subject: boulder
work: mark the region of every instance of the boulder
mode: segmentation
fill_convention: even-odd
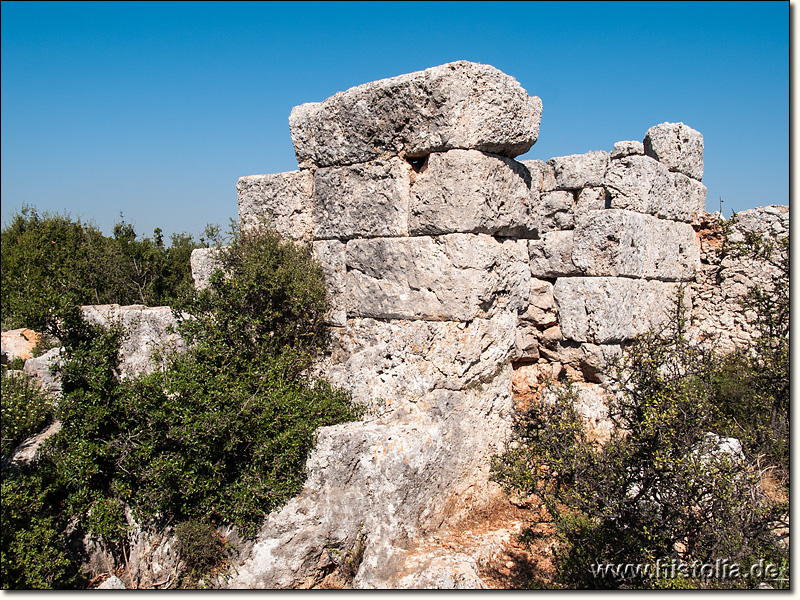
[[[40,338],[39,334],[31,329],[23,328],[1,332],[1,348],[2,364],[7,364],[15,359],[28,360],[32,355],[32,351],[38,343]]]
[[[289,120],[291,136],[300,168],[355,164],[390,156],[412,157],[454,149],[474,149],[511,157],[527,152],[537,139],[542,107],[540,98],[529,96],[515,79],[488,65],[460,61],[409,74],[364,84],[336,94],[322,102],[302,104],[293,108]]]
[[[293,171],[276,174],[247,176],[240,178],[237,183],[239,224],[242,231],[264,224],[278,232],[284,238],[302,241],[310,241],[312,230],[312,201],[313,179],[311,173],[306,171]]]
[[[706,188],[703,184],[680,173],[670,172],[665,165],[648,156],[629,156],[611,161],[605,179],[608,207],[632,210],[653,215],[665,219],[693,222],[705,211]]]
[[[575,190],[589,186],[602,186],[609,159],[608,153],[603,151],[593,151],[585,154],[579,154],[552,158],[547,162],[554,167],[557,189],[568,190]]]
[[[701,133],[681,123],[662,123],[647,130],[644,140],[644,153],[667,166],[669,170],[684,174],[698,181],[702,181],[704,166],[703,158],[704,150],[704,140]]]
[[[61,385],[60,376],[57,369],[61,362],[61,354],[62,348],[53,348],[41,356],[29,359],[25,362],[24,371],[28,376],[36,378],[40,383],[42,389],[54,395],[59,395],[61,391]]]
[[[409,175],[412,167],[398,157],[384,161],[377,161],[349,166],[320,168],[314,173],[314,192],[312,226],[314,239],[350,239],[356,237],[386,237],[407,236],[409,232]]]
[[[623,210],[610,209],[590,212],[576,227],[571,246],[571,259],[575,266],[582,274],[590,276],[634,277],[670,281],[686,281],[694,279],[695,273],[700,265],[699,243],[691,224],[662,220],[649,215]]]
[[[410,235],[435,235],[460,232],[493,234],[507,236],[526,236],[530,233],[531,221],[531,177],[528,169],[514,160],[474,150],[452,150],[442,153],[433,153],[429,156],[426,167],[416,177],[411,189]]]

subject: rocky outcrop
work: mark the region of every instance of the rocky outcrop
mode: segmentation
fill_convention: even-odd
[[[23,328],[2,332],[2,344],[0,354],[2,360],[2,364],[7,364],[16,359],[25,361],[31,358],[34,350],[40,339],[40,335],[31,329]]]

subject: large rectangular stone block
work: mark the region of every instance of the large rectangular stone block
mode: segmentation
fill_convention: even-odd
[[[263,223],[270,227],[286,238],[295,240],[310,241],[312,221],[312,193],[313,185],[311,172],[303,171],[293,171],[275,174],[246,176],[239,179],[237,183],[239,225],[243,231]]]
[[[401,159],[393,158],[386,161],[376,161],[351,166],[320,168],[314,173],[314,192],[312,226],[314,239],[350,239],[356,237],[395,237],[408,235],[409,190],[411,167]]]
[[[652,280],[606,277],[565,277],[557,280],[554,286],[554,298],[558,307],[559,325],[564,338],[577,342],[603,344],[624,342],[662,325],[674,310],[679,284]]]
[[[337,240],[321,240],[312,242],[312,256],[320,264],[322,268],[329,299],[330,307],[326,318],[329,324],[335,326],[344,326],[346,322],[346,305],[345,301],[346,287],[345,243]]]
[[[612,160],[606,174],[605,185],[607,192],[607,202],[610,208],[626,209],[654,215],[661,218],[688,222],[692,222],[705,211],[706,188],[703,184],[680,173],[672,172],[663,164],[648,156],[634,156]]]
[[[700,264],[699,243],[691,224],[665,220],[648,215],[625,210],[611,209],[593,211],[578,221],[572,241],[571,256],[572,262],[582,274],[590,276],[617,276],[677,281],[692,280]]]
[[[531,273],[534,278],[552,278],[582,275],[581,271],[577,268],[572,259],[574,230],[568,230],[561,231],[556,230],[543,234],[540,240],[528,240],[529,261],[531,269]]]
[[[438,237],[355,239],[348,242],[346,248],[347,279],[346,284],[347,316],[389,319],[410,319],[467,321],[488,316],[500,310],[517,311],[527,306],[530,293],[530,274],[524,240],[507,240],[502,243],[485,234],[451,234]]]
[[[425,167],[414,179],[411,190],[410,235],[435,235],[460,232],[497,234],[511,236],[524,236],[530,234],[531,220],[531,178],[527,168],[514,160],[474,150],[451,150],[444,153],[434,153],[429,156]]]
[[[547,163],[553,166],[558,189],[575,190],[590,186],[597,186],[602,185],[609,160],[609,153],[602,151],[593,151],[588,153],[550,158]]]
[[[645,154],[666,165],[670,170],[682,173],[698,181],[702,181],[704,166],[704,140],[701,133],[682,123],[662,123],[647,130],[643,144]]]
[[[541,115],[541,99],[529,95],[515,79],[488,65],[459,61],[413,73],[360,85],[339,93],[321,102],[304,104],[293,108],[289,119],[291,136],[300,167],[342,165],[366,162],[382,156],[415,156],[457,148],[481,150],[499,155],[513,157],[526,152],[536,142]]]

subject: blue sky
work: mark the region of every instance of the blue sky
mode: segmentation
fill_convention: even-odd
[[[538,143],[522,158],[540,158],[610,149],[616,140],[641,139],[648,127],[666,121],[682,121],[704,134],[707,210],[717,210],[721,195],[725,212],[789,202],[789,2],[597,2],[213,3],[69,3],[2,2],[1,45],[2,223],[25,204],[94,221],[107,234],[122,213],[141,235],[154,231],[199,233],[207,223],[225,224],[236,215],[236,181],[240,176],[296,169],[287,120],[293,105],[320,100],[355,85],[458,60],[488,63],[516,78],[530,94],[542,97],[544,109]]]

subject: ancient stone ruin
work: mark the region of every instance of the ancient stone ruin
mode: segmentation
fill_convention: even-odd
[[[345,388],[370,409],[365,420],[323,428],[307,464],[309,476],[301,494],[268,517],[256,541],[238,543],[239,559],[215,585],[230,587],[485,588],[480,569],[514,533],[508,530],[475,537],[473,546],[454,546],[445,540],[477,514],[505,501],[499,487],[488,479],[491,457],[503,451],[516,403],[549,378],[576,380],[581,412],[591,433],[600,439],[608,433],[606,377],[610,363],[634,337],[667,322],[679,296],[690,314],[690,334],[728,351],[750,339],[753,318],[737,304],[749,288],[769,281],[766,264],[716,255],[722,239],[721,217],[704,212],[703,135],[679,122],[652,126],[641,141],[610,142],[611,150],[540,160],[515,160],[536,142],[543,104],[509,76],[488,65],[458,62],[358,86],[320,102],[294,107],[289,120],[299,171],[242,177],[237,184],[239,220],[242,230],[265,223],[289,239],[310,243],[324,271],[331,296],[332,348],[316,367],[316,373]],[[181,346],[167,334],[172,317],[167,309],[107,306],[83,308],[88,317],[99,322],[118,315],[134,330],[122,360],[131,373],[149,370],[152,349],[163,342]],[[138,539],[129,559],[140,580],[159,581],[176,563],[167,534],[158,540]],[[773,238],[788,235],[788,207],[772,206],[740,213],[731,236],[753,232]],[[201,287],[214,268],[213,250],[197,250],[191,258],[194,280]],[[47,367],[31,361],[30,373],[46,379]]]
[[[697,339],[722,336],[729,347],[747,339],[747,320],[736,302],[757,277],[758,267],[713,261],[720,217],[704,212],[703,135],[682,123],[661,123],[645,132],[643,141],[619,141],[610,149],[548,160],[513,160],[535,144],[543,105],[512,78],[488,65],[460,62],[362,85],[318,102],[294,107],[289,120],[299,171],[243,177],[237,183],[240,227],[247,228],[264,221],[288,238],[310,242],[325,272],[332,300],[333,349],[318,370],[372,409],[368,420],[325,428],[308,463],[310,476],[302,494],[269,518],[259,538],[227,584],[231,587],[300,587],[318,585],[343,572],[344,557],[357,558],[350,583],[356,587],[481,587],[476,554],[457,553],[431,541],[498,497],[499,489],[487,478],[491,456],[501,451],[509,434],[515,394],[524,394],[548,376],[579,381],[581,411],[597,437],[604,433],[604,370],[630,339],[664,323],[675,309],[679,288]],[[788,235],[788,206],[751,210],[738,226],[773,236]],[[192,263],[201,282],[209,253],[197,250]]]

